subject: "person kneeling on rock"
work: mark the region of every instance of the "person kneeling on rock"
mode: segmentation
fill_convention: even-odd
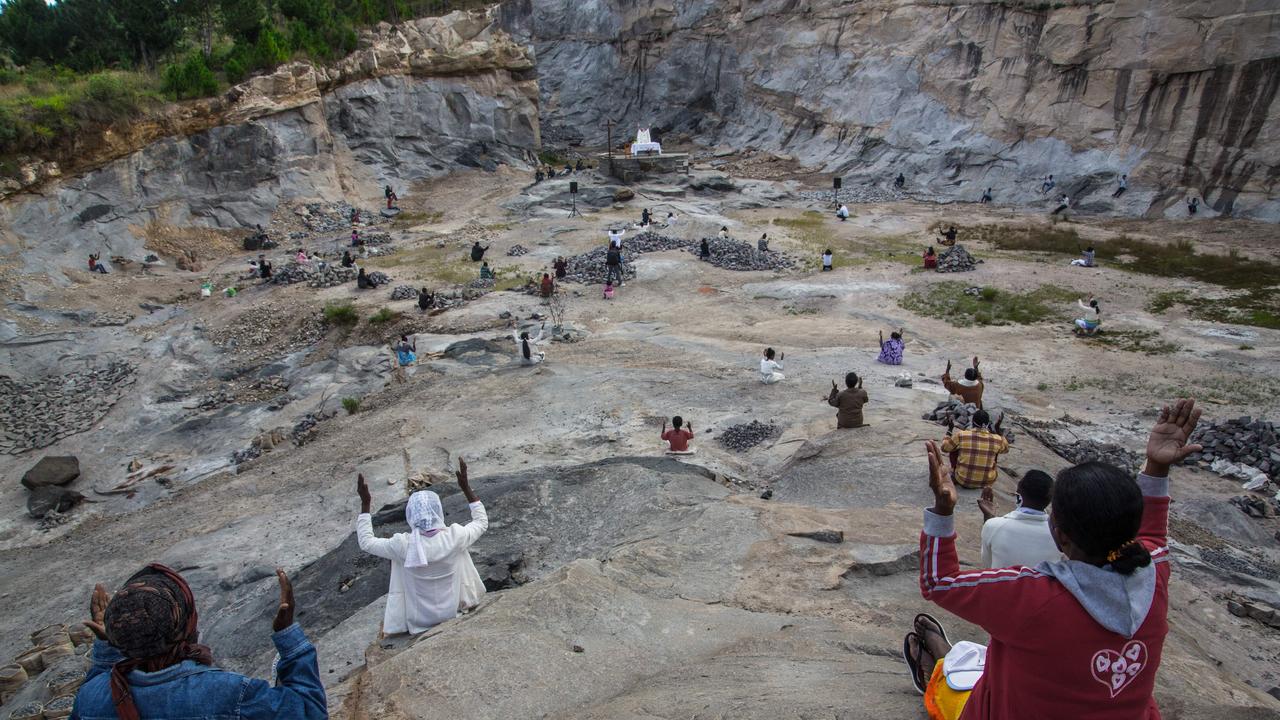
[[[419,491],[412,494],[406,503],[405,516],[410,531],[379,539],[374,533],[371,514],[372,496],[363,475],[358,475],[357,490],[361,503],[356,529],[358,544],[362,551],[391,561],[391,576],[382,630],[388,634],[419,634],[476,606],[485,593],[485,588],[468,550],[488,529],[487,512],[469,484],[466,462],[459,458],[458,484],[469,504],[471,520],[468,524],[446,525],[441,500],[434,491]]]
[[[761,381],[765,384],[775,384],[786,378],[781,371],[783,367],[782,363],[785,359],[785,352],[775,361],[775,352],[773,348],[769,348],[764,351],[764,355],[760,363],[760,370]]]
[[[668,443],[668,452],[672,454],[692,454],[693,450],[689,449],[689,442],[694,436],[691,423],[685,426],[682,417],[676,416],[671,419],[672,430],[668,430],[666,421],[664,420],[660,438]]]
[[[526,330],[517,335],[513,330],[513,338],[520,350],[521,365],[535,365],[541,363],[545,358],[545,353],[539,350],[539,345],[545,338],[545,324],[541,327],[537,338],[531,338]]]
[[[846,387],[845,391],[840,391],[834,380],[827,401],[829,405],[838,409],[837,422],[837,429],[857,428],[863,426],[863,407],[869,400],[869,396],[863,388],[863,382],[856,373],[851,372],[846,375]]]
[[[292,585],[282,569],[276,571],[281,596],[272,624],[272,640],[278,655],[275,684],[215,668],[212,650],[201,643],[196,604],[191,588],[182,576],[164,565],[152,564],[135,573],[113,597],[101,583],[94,588],[90,605],[91,619],[84,623],[97,638],[92,650],[92,664],[76,695],[71,717],[128,719],[178,717],[196,720],[232,717],[254,720],[278,718],[321,720],[328,718],[326,695],[320,677],[316,649],[294,621],[295,604]]]
[[[360,268],[357,277],[357,285],[358,289],[373,289],[375,285],[366,273],[365,268]]]

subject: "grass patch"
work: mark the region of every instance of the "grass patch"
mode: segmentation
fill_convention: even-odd
[[[391,219],[391,225],[395,228],[401,229],[420,225],[438,223],[445,214],[441,211],[411,212],[402,212]]]
[[[139,117],[164,101],[157,76],[139,72],[107,71],[81,76],[59,67],[55,69],[32,69],[23,73],[22,82],[5,85],[0,92],[0,155],[7,159],[19,154],[44,153],[56,150],[72,143],[91,127],[126,123]]]
[[[1247,351],[1255,349],[1253,346],[1246,344],[1242,344],[1238,346],[1239,350],[1243,351]]]
[[[1164,340],[1158,332],[1145,330],[1109,330],[1105,328],[1089,339],[1102,345],[1122,351],[1131,352],[1140,352],[1147,355],[1161,355],[1172,354],[1177,350],[1177,346]]]
[[[1023,293],[987,288],[978,296],[966,294],[967,283],[950,281],[933,284],[923,292],[912,292],[899,301],[900,306],[920,315],[940,318],[957,327],[1027,324],[1068,319],[1065,309],[1056,307],[1079,299],[1076,292],[1048,284],[1029,292]]]
[[[915,267],[920,265],[920,254],[924,247],[916,248],[920,244],[906,237],[870,238],[864,243],[852,243],[848,240],[834,237],[826,226],[833,216],[809,209],[797,217],[774,218],[770,224],[786,229],[786,234],[800,246],[797,253],[804,269],[815,270],[821,268],[821,256],[826,249],[831,249],[833,254],[833,266],[837,268],[875,264],[883,262],[893,262]]]
[[[346,397],[342,399],[342,406],[350,416],[358,413],[360,408],[360,401],[358,398],[350,397]]]
[[[1236,292],[1224,298],[1207,298],[1194,296],[1182,291],[1169,291],[1156,294],[1148,303],[1147,309],[1154,314],[1162,313],[1176,305],[1183,305],[1192,317],[1204,321],[1276,329],[1280,329],[1280,292],[1268,289],[1251,289],[1246,291]]]
[[[385,307],[382,307],[370,317],[369,322],[372,324],[382,324],[395,321],[402,317],[402,314]]]
[[[358,323],[359,319],[359,313],[351,302],[331,301],[324,308],[323,313],[325,321],[330,324],[349,327]]]

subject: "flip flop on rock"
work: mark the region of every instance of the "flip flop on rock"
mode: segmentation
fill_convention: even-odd
[[[904,637],[902,653],[904,661],[908,667],[914,687],[921,695],[925,694],[927,681],[921,677],[920,664],[923,647],[917,634],[913,632]],[[915,650],[911,647],[913,638],[915,642]]]

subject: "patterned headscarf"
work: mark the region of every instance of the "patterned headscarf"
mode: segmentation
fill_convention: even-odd
[[[411,529],[411,536],[405,564],[405,568],[423,567],[428,564],[424,539],[431,531],[445,528],[444,514],[439,496],[433,491],[420,491],[411,494],[406,507],[406,519]]]
[[[119,720],[139,720],[139,713],[129,690],[128,676],[135,668],[153,672],[189,659],[204,665],[213,665],[212,651],[207,647],[198,643],[198,615],[193,595],[186,581],[175,571],[161,564],[151,564],[131,577],[111,601],[106,609],[104,621],[108,641],[127,657],[113,666],[110,682],[113,701]]]

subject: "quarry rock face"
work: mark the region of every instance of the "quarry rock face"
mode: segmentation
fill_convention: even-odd
[[[755,2],[708,0],[537,0],[515,4],[503,14],[509,29],[535,41],[546,137],[603,142],[606,117],[618,121],[624,136],[638,126],[651,127],[661,136],[688,133],[706,143],[779,152],[846,178],[846,187],[869,182],[887,186],[901,171],[908,195],[975,201],[991,186],[996,203],[1040,201],[1040,180],[1054,173],[1058,188],[1093,212],[1184,217],[1187,196],[1200,196],[1212,212],[1276,221],[1280,216],[1276,179],[1280,161],[1280,35],[1274,29],[1280,6],[1243,0],[1161,0],[1024,4],[985,2],[900,3],[887,0],[762,0]],[[1130,175],[1128,194],[1112,201],[1111,194],[1121,173]]]
[[[141,234],[148,224],[240,229],[266,223],[279,202],[295,199],[339,200],[351,179],[375,187],[437,177],[466,164],[490,169],[500,162],[522,161],[539,144],[537,83],[532,74],[531,52],[491,25],[484,11],[409,21],[395,28],[385,25],[363,32],[360,50],[329,69],[305,63],[291,63],[239,85],[221,97],[177,107],[159,128],[139,129],[131,147],[96,168],[31,192],[14,192],[0,207],[0,223],[8,227],[20,246],[38,247],[40,252],[19,254],[25,271],[47,271],[50,264],[79,268],[87,251],[142,259],[144,243]]]

